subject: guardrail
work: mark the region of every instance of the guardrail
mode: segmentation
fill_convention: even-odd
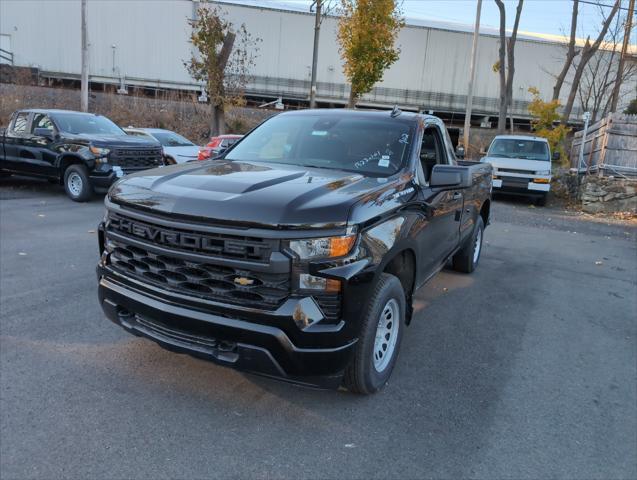
[[[0,48],[0,64],[2,60],[3,60],[12,65],[14,64],[14,54],[11,52]]]

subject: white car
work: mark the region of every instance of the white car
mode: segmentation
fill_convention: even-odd
[[[493,140],[485,156],[479,161],[490,163],[493,168],[493,193],[500,192],[531,197],[540,205],[544,205],[550,188],[551,176],[551,161],[560,158],[558,153],[551,154],[549,145],[546,139],[533,136],[498,135]]]
[[[129,135],[149,137],[156,140],[162,145],[166,164],[184,163],[190,161],[197,160],[200,147],[184,137],[172,131],[158,128],[139,128],[129,127],[124,129]]]

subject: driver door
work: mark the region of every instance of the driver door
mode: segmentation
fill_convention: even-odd
[[[43,128],[48,129],[55,134],[55,128],[49,116],[43,113],[35,113],[30,126],[29,133],[24,139],[24,147],[30,152],[31,160],[27,166],[31,173],[52,177],[56,177],[58,173],[55,165],[57,154],[52,147],[55,141],[49,138],[34,134],[36,128]]]
[[[420,258],[424,260],[423,266],[426,270],[424,277],[427,278],[438,271],[448,256],[457,246],[459,241],[460,221],[463,205],[463,195],[462,190],[441,191],[428,186],[432,170],[435,165],[447,165],[452,164],[445,147],[441,130],[437,125],[428,125],[424,131],[419,156],[426,184],[422,191],[428,223],[422,232],[419,244],[421,251]]]

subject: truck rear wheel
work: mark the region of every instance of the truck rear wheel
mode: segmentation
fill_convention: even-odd
[[[478,216],[471,236],[461,250],[458,251],[452,258],[454,270],[465,273],[470,273],[474,271],[478,264],[480,258],[484,231],[484,223],[482,217]]]
[[[384,386],[390,377],[397,359],[405,323],[406,300],[404,291],[398,278],[384,272],[377,283],[362,320],[362,328],[353,358],[346,369],[343,381],[345,387],[353,393],[368,394],[374,393]]]
[[[81,164],[72,164],[64,171],[64,184],[66,193],[73,201],[82,202],[88,201],[93,196],[93,190],[88,173],[87,168]]]

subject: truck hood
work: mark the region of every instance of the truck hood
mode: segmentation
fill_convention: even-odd
[[[482,159],[481,162],[490,163],[494,168],[501,169],[512,169],[533,172],[551,170],[551,161],[531,160],[516,158],[508,158],[487,156]]]
[[[151,139],[147,139],[130,135],[117,135],[95,134],[65,134],[65,138],[68,140],[75,140],[85,144],[89,144],[99,147],[155,147],[160,146],[159,142],[155,141]]]
[[[390,186],[386,179],[371,178],[354,173],[328,169],[318,169],[278,164],[256,162],[213,160],[172,166],[137,173],[126,177],[116,183],[109,192],[109,200],[122,205],[150,210],[155,212],[206,220],[267,227],[320,228],[341,227],[346,225],[351,206],[364,197],[373,202],[375,189],[385,189]]]

